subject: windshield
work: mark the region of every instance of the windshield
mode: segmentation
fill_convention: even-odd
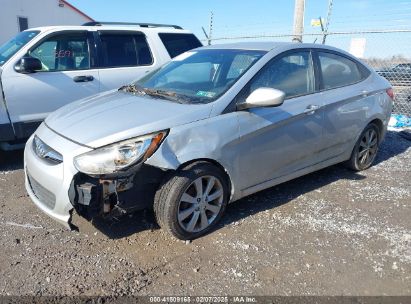
[[[208,103],[217,99],[229,89],[254,63],[266,53],[265,51],[246,50],[210,49],[205,49],[183,53],[175,58],[169,63],[158,70],[144,77],[130,86],[123,87],[122,89],[137,94],[146,94],[158,98],[162,98],[182,103]]]
[[[7,62],[8,58],[9,59],[18,51],[31,40],[40,32],[38,31],[25,31],[20,33],[16,36],[7,42],[0,46],[0,66]]]

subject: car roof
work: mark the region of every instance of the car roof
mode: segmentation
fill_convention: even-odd
[[[313,48],[329,50],[334,50],[340,52],[345,52],[341,50],[327,45],[307,43],[285,42],[237,42],[239,43],[216,44],[209,46],[205,46],[198,49],[231,49],[254,50],[259,50],[268,52],[274,49],[280,48],[284,50],[290,49],[289,50],[301,48]]]
[[[138,31],[146,33],[192,33],[191,31],[182,29],[178,29],[171,27],[144,27],[129,25],[112,25],[90,26],[75,26],[69,25],[71,26],[47,26],[31,28],[26,31],[37,30],[42,32],[51,31],[74,30],[83,30],[94,31],[103,30],[124,31]]]

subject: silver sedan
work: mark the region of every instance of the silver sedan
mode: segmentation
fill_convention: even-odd
[[[90,220],[100,216],[109,220],[140,209],[153,208],[159,225],[180,239],[193,239],[210,231],[221,218],[228,203],[256,192],[337,163],[344,162],[354,170],[364,170],[372,165],[385,134],[392,106],[393,92],[388,82],[363,63],[344,51],[320,44],[269,43],[242,43],[198,48],[180,55],[158,70],[151,73],[136,82],[108,92],[72,103],[51,114],[27,142],[25,152],[26,189],[34,203],[47,214],[68,227],[74,227],[70,217],[73,211]]]

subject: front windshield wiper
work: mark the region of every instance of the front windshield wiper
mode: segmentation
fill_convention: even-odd
[[[144,93],[144,88],[135,84],[128,84],[123,86],[118,89],[119,91],[123,91],[133,93]]]
[[[156,89],[145,88],[136,84],[129,84],[131,85],[126,85],[119,88],[119,90],[126,91],[124,92],[134,93],[152,96],[153,97],[161,98],[173,101],[180,103],[184,103],[180,95],[174,92]]]

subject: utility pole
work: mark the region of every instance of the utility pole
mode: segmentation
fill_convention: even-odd
[[[326,22],[325,28],[323,28],[323,33],[324,33],[323,37],[322,44],[325,44],[328,30],[331,16],[332,8],[333,4],[333,0],[329,0],[328,7],[327,17]]]
[[[206,31],[203,26],[202,29],[205,36],[207,39],[208,45],[211,45],[212,38],[213,26],[213,12],[211,12],[210,15],[210,19],[209,30],[208,35]]]
[[[302,33],[303,35],[304,23],[304,18],[305,0],[295,0],[294,21],[293,30],[293,34],[294,36],[292,41],[295,42],[300,42],[300,44],[303,40]]]

